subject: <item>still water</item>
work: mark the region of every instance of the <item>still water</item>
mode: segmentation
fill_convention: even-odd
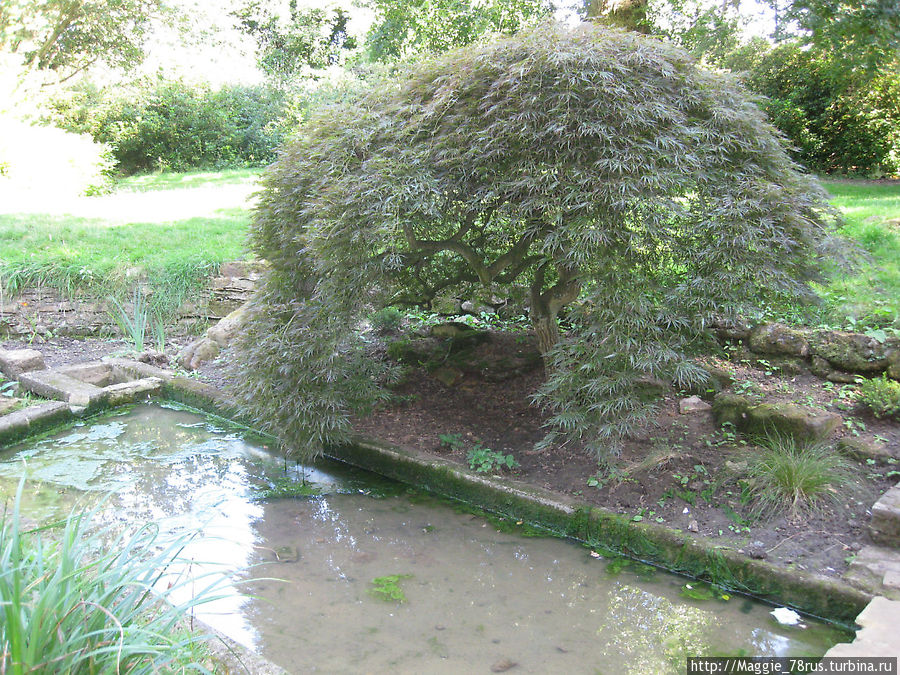
[[[498,531],[491,523],[367,473],[326,461],[305,467],[289,466],[266,450],[265,440],[219,420],[174,407],[142,405],[94,419],[55,436],[0,452],[0,500],[13,495],[23,470],[28,476],[22,511],[37,522],[67,514],[74,506],[102,505],[102,519],[131,529],[147,522],[158,522],[165,537],[192,535],[183,554],[206,586],[211,573],[223,584],[225,597],[200,607],[197,615],[217,629],[292,672],[367,673],[484,673],[515,664],[515,673],[683,673],[686,655],[820,655],[847,634],[807,618],[798,626],[781,626],[770,616],[771,607],[739,597],[699,601],[683,597],[685,578],[593,557],[583,546],[553,538],[528,538]],[[262,489],[299,478],[303,471],[314,494],[301,498],[259,499]],[[372,580],[386,577],[381,584],[403,596],[403,602],[384,599]]]

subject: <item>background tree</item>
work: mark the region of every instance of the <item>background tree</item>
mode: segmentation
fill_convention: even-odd
[[[374,61],[388,61],[407,58],[419,54],[436,54],[473,43],[489,33],[511,34],[548,16],[554,7],[548,0],[489,0],[480,2],[476,0],[370,0],[368,6],[375,12],[376,18],[366,38],[366,53]]]
[[[328,108],[309,122],[268,172],[252,233],[252,248],[272,266],[240,348],[239,396],[249,412],[293,453],[314,454],[323,444],[347,439],[349,413],[378,400],[378,366],[358,328],[371,308],[399,303],[426,303],[438,293],[469,284],[493,293],[499,285],[521,284],[529,287],[531,317],[549,374],[537,397],[551,414],[549,441],[580,436],[600,457],[615,449],[622,436],[646,421],[654,405],[640,396],[640,382],[648,376],[668,377],[683,385],[705,377],[689,357],[707,343],[709,322],[753,311],[762,299],[803,298],[819,264],[829,219],[823,192],[788,159],[774,130],[731,79],[699,69],[685,52],[639,35],[586,25],[573,29],[547,23],[538,29],[423,63],[398,81]],[[567,305],[570,328],[560,337],[556,318]]]
[[[5,0],[0,7],[0,51],[20,55],[26,65],[36,70],[55,71],[61,78],[67,78],[101,62],[113,67],[126,68],[136,65],[143,58],[145,38],[152,21],[168,14],[162,0]]]
[[[327,10],[317,7],[298,7],[296,0],[290,0],[285,16],[271,5],[257,2],[247,2],[235,12],[241,30],[255,39],[258,48],[257,61],[261,70],[268,75],[282,81],[299,76],[309,76],[312,71],[320,70],[339,63],[343,54],[356,47],[356,39],[347,32],[349,14],[342,8]]]

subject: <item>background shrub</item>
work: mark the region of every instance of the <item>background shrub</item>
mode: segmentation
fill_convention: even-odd
[[[741,65],[748,68],[744,79],[751,90],[767,98],[760,103],[770,119],[791,141],[795,158],[811,169],[826,172],[856,173],[875,176],[896,174],[900,168],[900,81],[890,68],[868,74],[848,68],[829,52],[803,49],[798,42],[788,42]]]
[[[193,85],[177,79],[137,83],[127,88],[102,90],[90,85],[83,86],[53,101],[53,120],[65,129],[91,135],[95,140],[109,145],[124,174],[155,170],[185,171],[190,169],[264,165],[271,162],[288,131],[296,126],[305,109],[304,99],[283,90],[265,86],[230,85],[214,91],[208,85]]]

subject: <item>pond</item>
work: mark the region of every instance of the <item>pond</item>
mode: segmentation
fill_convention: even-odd
[[[324,460],[306,468],[288,464],[268,451],[265,439],[223,421],[167,404],[138,406],[101,416],[47,438],[13,447],[0,454],[0,498],[11,496],[24,469],[28,476],[22,511],[39,522],[67,514],[72,507],[100,505],[103,520],[131,527],[155,521],[167,537],[194,533],[184,552],[194,573],[214,571],[227,585],[226,597],[200,607],[202,620],[291,672],[488,672],[515,664],[515,673],[598,672],[633,673],[683,672],[686,655],[821,655],[836,642],[849,640],[847,633],[807,617],[797,626],[779,625],[766,604],[719,592],[704,600],[685,597],[710,595],[701,584],[619,559],[605,559],[573,542],[501,531],[490,521],[371,474]],[[297,498],[261,498],[265,489],[299,483],[304,472],[309,493]]]

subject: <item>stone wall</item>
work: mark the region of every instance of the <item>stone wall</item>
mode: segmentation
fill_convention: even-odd
[[[30,339],[58,336],[92,337],[117,334],[119,330],[109,310],[109,303],[105,300],[85,296],[66,298],[53,287],[24,288],[16,297],[0,296],[0,339]],[[259,266],[251,263],[229,262],[222,265],[217,276],[212,278],[199,297],[184,305],[179,312],[178,324],[185,329],[192,324],[219,320],[247,301],[255,288],[260,275]],[[131,311],[131,305],[125,304],[125,311]]]
[[[820,329],[794,328],[777,323],[767,323],[754,326],[721,326],[716,329],[721,340],[728,342],[738,342],[752,355],[769,361],[776,365],[807,369],[817,376],[836,382],[853,382],[858,375],[870,377],[885,373],[891,378],[900,380],[900,338],[890,337],[881,340],[866,334]]]

